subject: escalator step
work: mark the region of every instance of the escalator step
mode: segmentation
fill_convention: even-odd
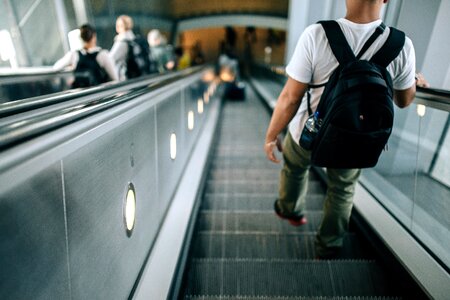
[[[288,259],[314,259],[316,256],[314,248],[315,233],[293,233],[289,234],[265,233],[228,233],[206,232],[200,232],[193,238],[191,258],[232,258],[239,259],[243,258]],[[364,259],[368,259],[360,245],[354,234],[347,234],[344,239],[344,246],[341,258]]]
[[[234,296],[244,295],[249,296],[375,296],[388,296],[387,284],[378,265],[372,261],[321,261],[242,259],[194,259],[188,272],[186,295],[208,295],[219,296],[223,295]]]
[[[270,180],[272,181],[254,181],[222,180],[218,181],[212,180],[208,180],[206,185],[205,192],[208,193],[223,193],[227,192],[232,193],[278,193],[278,181]],[[308,193],[313,194],[323,194],[324,190],[321,182],[317,181],[311,181],[308,185]]]
[[[245,169],[244,168],[240,169],[227,170],[219,169],[211,170],[208,174],[208,180],[224,180],[229,179],[240,180],[244,181],[248,179],[253,180],[275,180],[275,181],[279,180],[280,172],[279,170],[269,169],[263,169],[249,168]]]
[[[211,166],[212,171],[225,169],[226,170],[235,169],[239,170],[252,169],[260,169],[278,171],[281,169],[280,165],[266,162],[265,160],[246,161],[239,162],[235,161],[229,161],[217,159],[213,159]]]
[[[263,149],[261,145],[256,145],[252,147],[248,146],[241,145],[240,147],[239,145],[233,146],[225,146],[215,145],[214,151],[214,155],[217,157],[239,157],[246,156],[255,155],[262,158],[263,159],[265,159],[265,155],[263,151],[262,152]]]
[[[390,297],[380,296],[382,297],[374,296],[367,296],[333,297],[290,297],[260,296],[256,297],[248,296],[187,296],[183,299],[190,300],[400,300],[403,298],[395,297]]]
[[[197,223],[197,230],[202,231],[251,232],[280,232],[284,233],[297,232],[309,232],[317,230],[319,224],[321,220],[322,212],[310,211],[304,212],[308,220],[308,223],[299,227],[291,226],[288,222],[277,217],[274,212],[261,211],[249,212],[241,212],[219,211],[215,212],[207,211],[200,211]]]
[[[232,170],[227,170],[219,169],[211,170],[208,175],[208,179],[213,180],[223,180],[228,179],[239,180],[243,181],[248,179],[251,180],[270,180],[279,181],[280,174],[280,170],[267,169],[245,168],[241,168]],[[309,179],[312,180],[318,180],[317,176],[312,172],[310,172]]]
[[[202,203],[201,209],[206,210],[231,210],[229,211],[237,210],[241,211],[264,210],[273,211],[274,207],[274,202],[277,195],[275,194],[233,194],[226,193],[220,194],[221,193],[208,194],[210,193],[204,195]],[[324,199],[324,195],[314,194],[308,194],[306,198],[306,210],[310,211],[315,210],[322,210]]]

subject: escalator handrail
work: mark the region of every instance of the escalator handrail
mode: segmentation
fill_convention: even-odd
[[[4,71],[0,71],[0,85],[22,82],[27,82],[35,80],[51,79],[55,77],[62,77],[73,76],[73,70],[66,70],[58,71],[51,68],[29,68],[27,69],[19,69],[9,73]]]
[[[449,112],[450,112],[450,91],[441,89],[429,88],[417,87],[416,91],[415,100],[416,103],[421,104]]]
[[[159,75],[150,75],[120,82],[110,82],[94,87],[89,88],[72,90],[34,97],[12,101],[0,104],[0,118],[44,107],[78,98],[95,94],[101,92],[111,91],[118,92],[122,90],[126,90],[143,87],[147,85],[155,83],[158,81],[176,77],[180,78],[197,72],[200,67],[194,67],[182,71],[174,72],[158,76]]]
[[[416,94],[414,102],[427,106],[450,112],[450,91],[441,89],[431,88],[417,87]],[[257,64],[256,67],[267,71],[276,76],[286,76],[284,69],[284,67],[278,66],[272,66],[260,64]]]
[[[78,103],[60,110],[53,110],[43,114],[24,119],[16,123],[12,122],[9,124],[0,128],[0,152],[21,142],[56,129],[95,114],[106,110],[134,99],[139,96],[156,90],[175,82],[197,74],[206,69],[206,67],[196,67],[182,72],[178,72],[172,76],[168,76],[160,80],[152,80],[149,84],[147,81],[139,88],[128,89],[126,92],[117,92],[97,99],[93,94],[84,103]]]

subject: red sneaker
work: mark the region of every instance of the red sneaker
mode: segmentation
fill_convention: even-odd
[[[274,209],[277,216],[282,219],[287,220],[288,220],[289,223],[294,226],[299,226],[303,225],[307,223],[307,218],[302,215],[283,215],[279,209],[277,203],[277,199],[274,204]]]

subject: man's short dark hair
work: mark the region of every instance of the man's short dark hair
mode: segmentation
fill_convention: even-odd
[[[96,32],[94,28],[90,25],[89,24],[85,24],[80,27],[80,36],[83,41],[87,43],[88,42],[93,38]]]

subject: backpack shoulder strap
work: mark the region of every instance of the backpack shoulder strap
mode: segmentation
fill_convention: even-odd
[[[324,29],[326,36],[328,40],[333,53],[336,58],[341,65],[356,60],[356,58],[345,37],[338,23],[332,19],[328,21],[320,21],[317,23],[321,24]]]
[[[362,56],[368,49],[379,36],[382,35],[386,27],[386,25],[382,22],[375,30],[374,32],[369,38],[363,46],[363,47],[360,51],[356,57],[359,60]]]
[[[405,33],[390,26],[390,32],[388,38],[384,44],[374,55],[369,61],[376,63],[381,66],[385,68],[397,57],[402,50],[404,46],[405,42]]]

